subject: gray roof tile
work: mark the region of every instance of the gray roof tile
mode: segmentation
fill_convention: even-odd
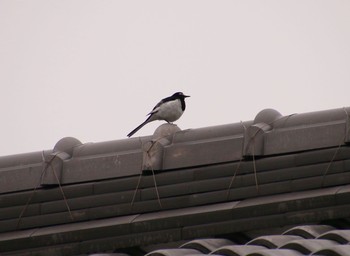
[[[288,249],[295,250],[301,253],[306,254],[310,254],[320,250],[328,248],[333,246],[337,244],[336,242],[330,240],[320,239],[299,239],[301,240],[296,240],[289,243],[279,248],[284,249]]]
[[[252,245],[260,245],[269,248],[278,248],[292,241],[301,239],[301,237],[300,236],[290,235],[265,235],[267,236],[262,236],[254,239],[247,244]]]
[[[320,239],[326,239],[335,241],[340,244],[345,244],[350,243],[350,230],[341,230],[335,229],[337,230],[332,230],[322,234],[317,238]]]
[[[316,255],[333,256],[346,256],[350,255],[350,245],[336,245],[331,247],[330,247],[326,249],[322,249],[312,254],[312,255]]]
[[[302,225],[291,228],[282,234],[286,235],[294,235],[299,236],[310,239],[310,238],[314,238],[318,237],[323,234],[327,232],[335,229],[334,227],[327,225]]]
[[[227,246],[224,246],[212,252],[220,255],[231,256],[244,256],[254,252],[260,251],[267,248],[262,246],[252,245],[231,245]]]
[[[156,250],[145,255],[148,256],[186,256],[204,255],[197,250],[191,249],[181,248],[179,249],[172,249]]]
[[[297,256],[304,255],[298,252],[293,250],[283,249],[276,249],[274,250],[263,250],[253,253],[245,255],[248,256]]]
[[[233,245],[233,242],[227,239],[219,238],[208,238],[206,239],[198,239],[190,241],[182,245],[181,244],[181,248],[195,249],[205,254],[207,254],[221,247],[229,245]]]
[[[129,254],[121,253],[99,253],[95,254],[91,254],[88,256],[129,256]]]

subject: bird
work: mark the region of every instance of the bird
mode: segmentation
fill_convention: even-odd
[[[170,96],[165,98],[160,101],[152,110],[148,115],[149,115],[147,119],[128,134],[127,136],[130,137],[133,135],[145,125],[150,122],[157,120],[164,120],[169,123],[171,123],[177,120],[181,117],[185,110],[186,106],[185,102],[185,98],[190,97],[190,96],[185,95],[181,92],[177,92]]]

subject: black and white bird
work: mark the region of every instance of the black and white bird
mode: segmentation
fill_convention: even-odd
[[[148,114],[149,116],[145,121],[129,133],[127,136],[130,137],[133,135],[145,125],[150,122],[157,120],[164,120],[168,122],[169,123],[171,123],[177,120],[181,117],[185,110],[186,106],[185,102],[185,98],[190,97],[185,95],[181,92],[177,92],[173,94],[173,95],[163,99],[154,107],[152,111]]]

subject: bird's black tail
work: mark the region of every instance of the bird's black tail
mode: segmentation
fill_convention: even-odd
[[[147,119],[141,124],[129,133],[127,136],[130,137],[133,135],[145,125],[149,122],[149,118]]]

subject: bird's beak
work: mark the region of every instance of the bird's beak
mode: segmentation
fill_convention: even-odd
[[[184,95],[185,99],[186,98],[191,96]]]

